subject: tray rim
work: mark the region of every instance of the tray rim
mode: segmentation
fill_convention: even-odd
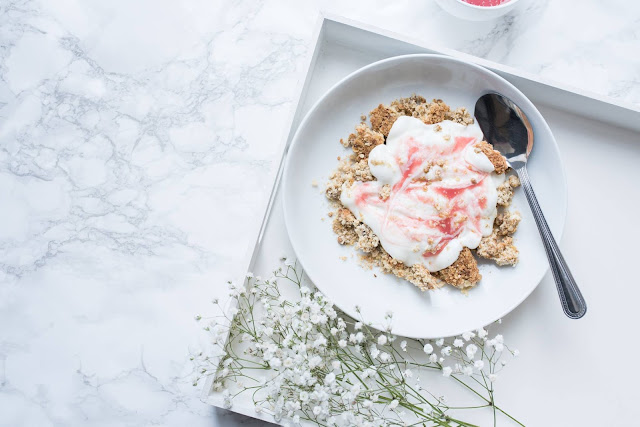
[[[406,43],[415,47],[430,50],[437,54],[446,55],[482,66],[492,71],[506,74],[548,87],[549,89],[578,95],[600,103],[626,110],[630,113],[640,115],[640,105],[620,100],[535,75],[529,72],[478,57],[436,44],[427,43],[417,38],[408,36],[326,11],[319,12],[309,44],[312,48],[307,52],[304,64],[300,71],[292,104],[285,122],[277,151],[280,155],[277,165],[270,174],[266,182],[271,182],[270,191],[263,200],[264,214],[256,222],[254,228],[256,237],[248,247],[243,257],[245,267],[235,283],[243,282],[246,275],[252,268],[261,245],[265,229],[270,217],[284,169],[285,161],[292,138],[297,128],[294,124],[296,119],[301,116],[304,96],[312,77],[315,65],[327,32],[332,24],[343,25],[359,31],[368,32]],[[215,374],[209,374],[204,382],[200,395],[200,401],[216,407],[224,408],[221,394],[211,391]],[[235,406],[229,411],[273,423],[272,416],[256,413],[252,407]],[[226,304],[225,312],[234,305]]]

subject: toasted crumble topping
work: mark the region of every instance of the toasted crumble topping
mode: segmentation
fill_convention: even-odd
[[[354,228],[360,224],[360,223],[348,209],[343,208],[338,210],[336,217],[333,221],[333,230],[337,235],[338,243],[342,245],[352,245],[359,241],[359,237]]]
[[[402,114],[396,110],[385,106],[381,104],[373,110],[372,110],[370,114],[370,118],[371,126],[372,130],[378,132],[387,137],[390,130],[393,125],[398,117]]]
[[[505,172],[509,167],[505,158],[498,151],[494,150],[492,145],[485,141],[483,141],[474,145],[476,152],[480,152],[484,153],[493,165],[496,173],[501,174]]]
[[[479,256],[495,261],[500,266],[510,265],[515,266],[518,261],[519,252],[513,243],[513,240],[511,236],[500,236],[495,228],[491,236],[483,237],[476,251]]]
[[[368,268],[377,267],[386,273],[393,274],[412,283],[422,290],[436,289],[447,283],[465,291],[476,285],[482,279],[472,250],[464,248],[457,260],[451,266],[432,274],[420,263],[410,267],[388,254],[373,231],[339,202],[343,184],[351,185],[356,181],[371,181],[376,179],[371,173],[368,163],[368,155],[374,147],[384,143],[396,119],[402,115],[415,117],[427,124],[435,124],[447,119],[467,126],[475,121],[467,109],[461,108],[453,110],[441,100],[435,99],[428,103],[423,96],[413,95],[406,98],[395,99],[390,105],[380,104],[369,113],[370,127],[366,122],[366,116],[361,117],[362,121],[348,138],[339,140],[342,145],[353,150],[353,155],[338,158],[338,167],[329,177],[325,190],[326,196],[337,209],[327,215],[333,218],[333,229],[340,245],[353,245],[361,251],[360,257],[362,265]],[[495,220],[493,234],[482,239],[480,247],[475,251],[479,255],[494,260],[500,265],[513,265],[517,262],[518,251],[513,244],[511,236],[516,230],[520,220],[519,214],[503,210]],[[486,154],[498,174],[505,172],[508,167],[506,161],[488,142],[476,143],[476,148]],[[506,207],[510,204],[514,188],[520,185],[517,176],[511,176],[498,189],[498,205]],[[379,192],[380,199],[385,200],[390,196],[391,187],[385,184]],[[439,179],[439,170],[444,165],[436,161],[424,169],[435,168],[435,180]],[[441,126],[435,126],[435,132],[442,131]]]
[[[336,170],[331,173],[329,180],[325,188],[325,193],[327,198],[334,201],[339,201],[341,193],[342,186],[345,182],[351,184],[355,181],[371,181],[375,179],[371,174],[367,159],[362,159],[357,162],[350,158],[340,161]]]
[[[450,107],[441,100],[439,99],[435,100],[435,98],[432,103],[426,104],[421,104],[417,106],[414,113],[416,117],[420,118],[425,124],[433,124],[441,122],[447,118],[450,114]]]
[[[353,179],[357,181],[370,181],[375,180],[370,170],[369,164],[367,159],[363,159],[351,165],[351,171],[353,174]]]
[[[519,178],[515,175],[510,175],[506,181],[498,187],[498,199],[497,203],[499,206],[508,207],[510,204],[514,193],[514,189],[520,186]]]
[[[400,261],[393,258],[380,245],[369,253],[365,253],[360,256],[362,265],[370,269],[374,266],[379,267],[383,272],[391,274],[408,281],[424,291],[438,288],[443,286],[444,282],[440,281],[433,275],[421,264],[416,264],[410,268]]]
[[[355,227],[355,231],[358,237],[358,241],[356,247],[366,253],[369,253],[379,245],[379,238],[373,231],[370,227],[363,223],[361,223]]]
[[[461,289],[470,288],[474,286],[480,281],[482,277],[479,271],[477,263],[470,249],[465,247],[461,252],[457,260],[450,266],[433,274],[445,282]]]
[[[351,134],[348,139],[349,143],[357,157],[361,159],[367,158],[371,150],[376,146],[384,143],[384,136],[380,133],[374,131],[363,122],[356,127],[356,132]]]
[[[391,186],[388,184],[384,184],[386,185],[383,185],[379,192],[379,198],[382,200],[386,200],[390,197],[391,191]]]
[[[513,235],[517,230],[519,224],[521,220],[521,215],[517,212],[513,212],[506,210],[497,215],[494,223],[494,227],[497,233],[502,236]]]
[[[416,113],[418,108],[422,105],[426,103],[426,99],[423,97],[415,94],[407,98],[400,98],[395,100],[391,102],[391,107],[403,115],[417,117]]]

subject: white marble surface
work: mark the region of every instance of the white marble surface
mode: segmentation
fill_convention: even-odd
[[[222,291],[224,281],[239,273],[241,255],[254,236],[242,226],[261,216],[261,204],[300,71],[320,8],[522,69],[627,102],[640,104],[640,3],[627,1],[522,0],[516,11],[493,23],[466,23],[446,15],[431,1],[232,1],[22,1],[0,0],[0,425],[233,425],[245,419],[203,405],[191,385],[192,374],[187,352],[201,340],[192,316],[208,309],[209,300]]]

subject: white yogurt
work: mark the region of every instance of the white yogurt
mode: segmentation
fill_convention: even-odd
[[[477,248],[482,237],[490,235],[496,215],[497,188],[505,179],[504,174],[497,175],[487,156],[472,147],[484,138],[477,124],[466,126],[450,121],[427,125],[417,118],[403,116],[398,118],[391,129],[385,145],[376,146],[369,155],[369,166],[377,181],[357,182],[350,186],[344,185],[342,189],[341,202],[374,231],[386,251],[392,256],[410,266],[421,262],[429,271],[434,272],[450,266],[457,258],[464,247]],[[391,194],[387,200],[380,199],[379,194],[384,184],[391,185]]]

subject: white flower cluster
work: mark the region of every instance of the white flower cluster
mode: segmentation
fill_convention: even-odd
[[[279,374],[268,384],[266,400],[270,405],[276,419],[286,416],[292,419],[302,407],[306,407],[319,419],[326,419],[330,416],[329,405],[329,398],[339,392],[343,392],[336,381],[336,373],[340,367],[339,361],[329,359],[332,353],[329,340],[335,341],[337,336],[346,338],[346,323],[341,319],[337,319],[337,314],[331,302],[318,292],[314,293],[304,286],[300,290],[301,298],[298,302],[281,301],[277,300],[264,302],[265,313],[257,328],[258,339],[250,343],[246,352],[260,358]],[[334,320],[333,335],[325,336],[326,324]]]
[[[508,363],[500,358],[505,348],[503,336],[499,334],[489,340],[487,329],[481,328],[474,332],[465,332],[461,336],[453,338],[452,345],[445,345],[444,339],[434,341],[438,347],[442,347],[440,351],[443,357],[438,358],[440,363],[445,363],[444,355],[456,361],[453,366],[442,366],[442,374],[447,377],[457,373],[467,376],[477,375],[485,378],[491,382],[495,382],[498,377],[497,372]],[[436,361],[431,344],[425,344],[424,352],[430,355],[430,360]],[[510,351],[513,356],[519,356],[519,350]],[[490,363],[485,364],[485,358]]]
[[[489,339],[487,330],[481,329],[448,339],[428,340],[401,339],[399,343],[391,332],[392,313],[387,313],[388,324],[377,331],[368,325],[339,314],[331,302],[321,293],[304,286],[293,262],[285,260],[286,271],[278,270],[266,281],[248,274],[247,288],[230,284],[230,296],[237,300],[237,308],[231,310],[232,322],[227,329],[214,322],[205,327],[219,351],[197,358],[215,364],[215,390],[221,390],[225,407],[231,407],[233,396],[229,389],[251,390],[256,410],[272,414],[276,421],[297,424],[302,419],[330,426],[375,426],[404,424],[408,412],[412,420],[427,425],[449,425],[443,421],[454,420],[443,400],[421,386],[421,377],[436,370],[446,377],[455,376],[460,382],[469,377],[482,377],[474,382],[485,385],[487,407],[493,400],[493,383],[504,363],[498,361],[507,348],[501,334]],[[297,298],[284,298],[280,292],[278,279],[286,279],[298,286]],[[269,377],[256,378],[255,370],[263,370]],[[199,371],[206,376],[210,367]],[[517,356],[517,349],[509,352]]]

